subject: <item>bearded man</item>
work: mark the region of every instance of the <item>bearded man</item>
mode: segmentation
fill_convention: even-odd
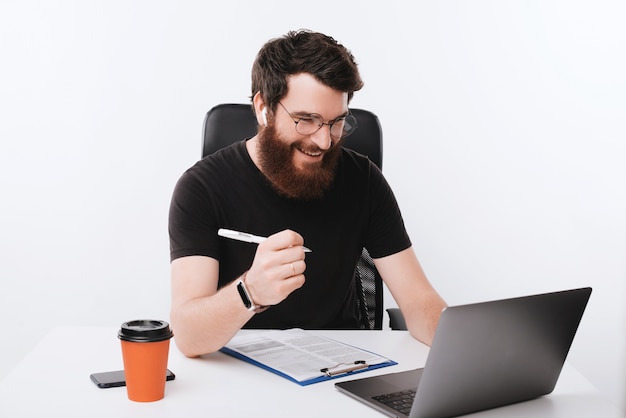
[[[357,127],[348,105],[354,93],[363,86],[354,58],[349,50],[327,35],[301,30],[267,42],[259,52],[252,69],[252,103],[259,126],[257,136],[239,141],[201,160],[183,174],[172,196],[169,222],[172,287],[171,323],[179,350],[187,356],[196,356],[220,350],[240,328],[358,329],[360,322],[353,274],[363,247],[369,251],[379,272],[404,315],[410,334],[427,344],[431,343],[444,302],[428,281],[413,250],[392,191],[379,169],[365,157],[342,147],[342,139]],[[257,247],[218,236],[220,227],[269,237]]]

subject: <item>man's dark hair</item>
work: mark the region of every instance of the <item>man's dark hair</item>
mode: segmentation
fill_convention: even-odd
[[[258,53],[252,69],[252,98],[258,91],[267,106],[274,111],[279,100],[287,94],[287,76],[303,73],[309,73],[326,86],[342,92],[347,92],[349,102],[355,92],[362,88],[363,84],[354,58],[350,51],[331,37],[320,33],[307,30],[289,31],[285,36],[268,41]]]

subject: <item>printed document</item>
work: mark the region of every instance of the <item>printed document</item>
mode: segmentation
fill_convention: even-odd
[[[315,335],[301,329],[290,329],[286,330],[242,330],[225,346],[224,352],[254,363],[299,383],[308,382],[313,383],[318,379],[325,380],[336,375],[349,373],[396,364],[396,363],[384,357],[328,338]]]

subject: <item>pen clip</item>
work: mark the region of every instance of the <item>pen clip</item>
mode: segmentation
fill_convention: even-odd
[[[261,237],[256,237],[252,234],[238,231],[228,231],[228,235],[227,236],[235,238],[239,238],[247,240],[253,243],[255,238],[262,239]]]
[[[358,360],[353,363],[340,363],[332,367],[320,369],[320,372],[324,373],[326,376],[330,377],[335,376],[340,374],[349,373],[359,370],[364,369],[370,367],[366,362],[361,360]]]
[[[238,231],[222,228],[221,227],[218,231],[218,235],[221,236],[228,238],[235,239],[243,239],[247,241],[249,241],[254,237],[253,234]]]

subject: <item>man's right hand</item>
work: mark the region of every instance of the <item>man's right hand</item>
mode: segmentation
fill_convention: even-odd
[[[304,246],[304,238],[296,232],[291,230],[284,230],[269,237],[258,246],[252,265],[247,273],[245,281],[248,290],[255,303],[263,306],[276,305],[282,301],[295,290],[301,287],[305,281],[304,272],[306,268]]]

